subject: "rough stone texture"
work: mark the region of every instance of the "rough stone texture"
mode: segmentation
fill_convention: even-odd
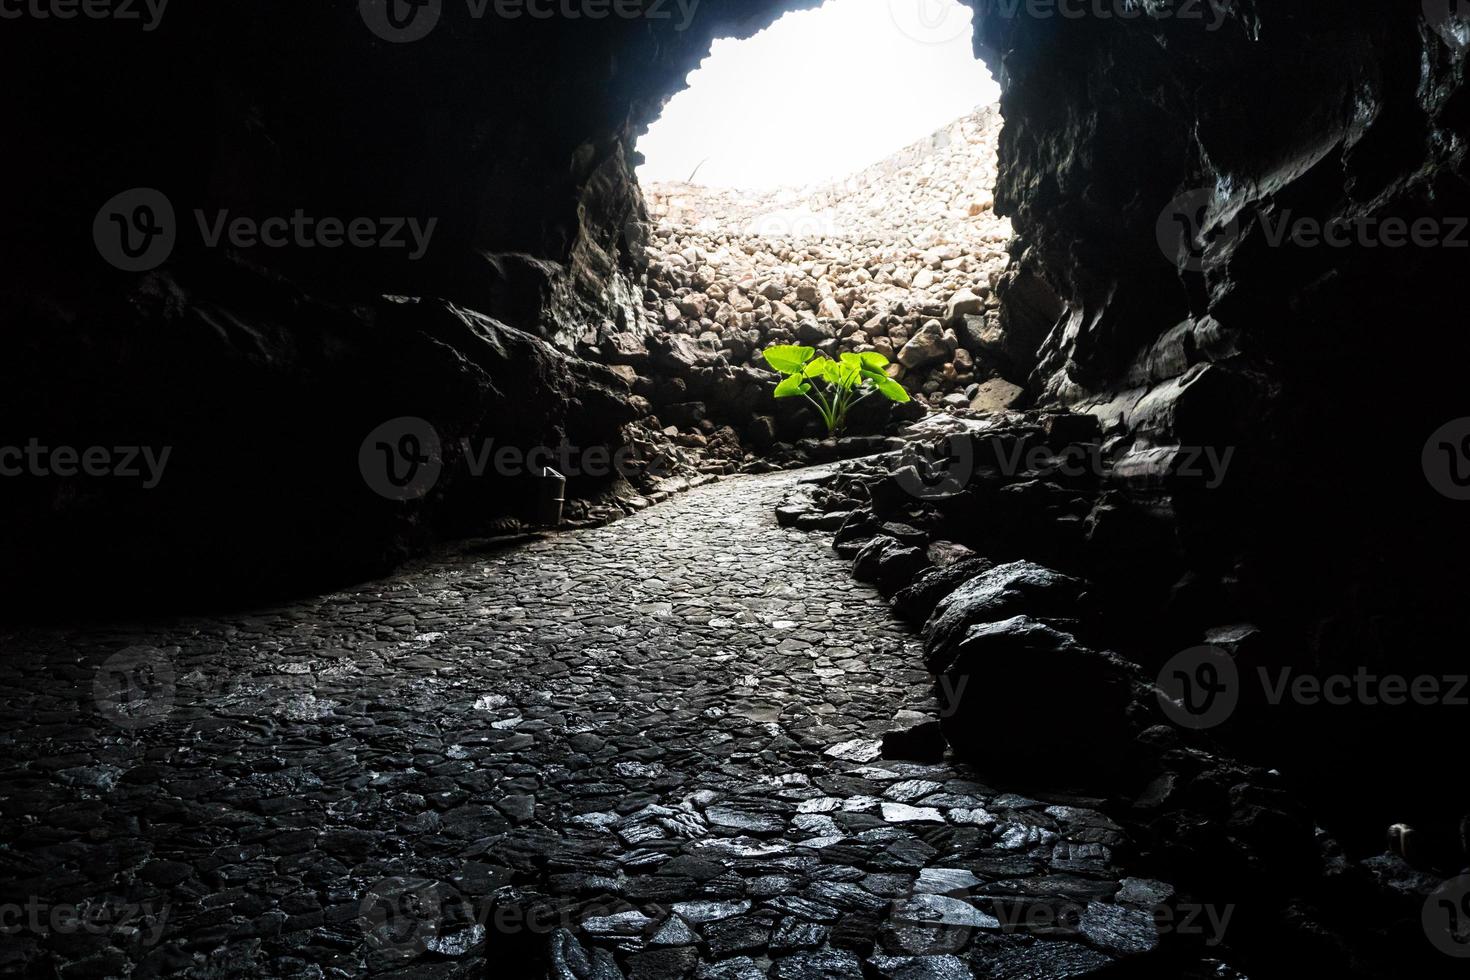
[[[161,274],[146,279],[123,305],[74,300],[53,310],[7,301],[21,348],[5,359],[0,404],[7,432],[24,434],[45,446],[145,446],[169,453],[154,487],[138,479],[37,475],[0,481],[0,503],[6,512],[0,586],[15,598],[57,606],[67,591],[93,605],[167,602],[282,592],[378,574],[437,536],[490,533],[497,518],[531,518],[531,475],[525,466],[497,470],[483,450],[624,446],[635,414],[619,381],[605,368],[570,356],[537,337],[443,301],[391,301],[352,307],[295,299],[284,313],[288,290],[243,273],[208,290]],[[398,441],[408,432],[434,461],[416,469],[401,498],[388,496],[386,446],[400,475],[410,472]],[[571,478],[570,493],[590,495],[623,483],[618,473]],[[427,428],[399,426],[404,416],[423,421]]]
[[[841,506],[845,517],[833,543],[838,555],[876,557],[899,546],[883,529],[921,527],[948,551],[977,553],[923,574],[895,599],[896,612],[932,600],[925,630],[926,664],[938,674],[939,726],[957,758],[972,760],[987,780],[1034,786],[1085,786],[1114,800],[1110,813],[1148,838],[1146,848],[1162,867],[1184,870],[1202,889],[1242,895],[1230,942],[1248,962],[1323,964],[1346,975],[1373,977],[1402,970],[1401,956],[1417,957],[1413,969],[1439,976],[1447,965],[1402,936],[1417,929],[1413,896],[1422,903],[1434,878],[1382,873],[1382,836],[1349,850],[1333,835],[1358,836],[1373,826],[1361,809],[1301,792],[1311,780],[1264,768],[1297,748],[1266,743],[1283,721],[1243,702],[1236,719],[1206,734],[1181,728],[1150,679],[1167,677],[1155,652],[1201,635],[1245,670],[1255,664],[1279,664],[1282,653],[1255,624],[1216,625],[1195,634],[1214,599],[1185,578],[1176,590],[1189,603],[1154,611],[1122,601],[1138,583],[1116,580],[1119,567],[1145,574],[1162,547],[1138,501],[1113,489],[1111,464],[1092,416],[1039,411],[974,420],[934,415],[910,427],[902,450],[844,464],[805,487],[813,506]],[[922,807],[942,799],[956,806],[947,821],[994,829],[998,850],[1051,845],[1054,870],[1086,876],[1118,846],[1120,825],[1083,816],[1081,838],[1057,842],[1048,824],[997,818],[982,801],[946,796],[911,799],[908,785],[893,786],[883,816],[922,824]],[[1157,883],[1132,881],[1088,920],[1092,943],[1107,955],[1083,949],[1076,962],[1082,975],[1110,968],[1113,960],[1155,948],[1135,913],[1152,904],[1199,910]],[[1431,833],[1397,827],[1389,845],[1428,866],[1457,867],[1463,860],[1462,829],[1438,822]],[[1070,975],[1067,951],[1039,951],[991,969],[976,946],[983,976]],[[1110,896],[1094,894],[1066,903],[1066,922],[1050,917],[1052,935],[1077,938],[1085,911]],[[894,716],[896,738],[884,737],[883,754],[895,753],[907,727],[930,724],[922,711]],[[1337,756],[1339,749],[1309,740],[1314,758]],[[1256,735],[1254,752],[1242,752],[1241,730]],[[1066,823],[1077,816],[1053,806],[1047,816]]]
[[[977,3],[977,47],[1000,81],[1004,117],[995,208],[1015,225],[1011,267],[998,283],[1001,336],[1033,351],[1030,387],[1041,403],[1077,405],[1101,417],[1133,502],[1172,530],[1163,547],[1139,520],[1118,520],[1110,546],[1121,557],[1110,581],[1134,585],[1136,608],[1172,605],[1199,630],[1227,621],[1271,622],[1278,660],[1328,672],[1439,676],[1454,671],[1466,574],[1428,556],[1465,554],[1470,530],[1456,504],[1427,486],[1420,452],[1438,427],[1463,416],[1463,365],[1470,360],[1470,334],[1436,326],[1462,319],[1465,250],[1444,240],[1470,216],[1470,88],[1466,72],[1470,24],[1463,6],[1444,2],[1384,4],[1346,20],[1319,0],[1248,0],[1197,5],[1198,17],[1179,16],[1179,5],[1139,5],[1137,17],[1020,17]],[[1455,738],[1452,722],[1432,712],[1358,709],[1279,716],[1281,728],[1255,732],[1255,745],[1296,770],[1338,811],[1361,814],[1360,845],[1378,841],[1397,813],[1413,812],[1446,832],[1470,806],[1463,791],[1445,793],[1440,759],[1423,747]],[[1205,491],[1183,473],[1190,448],[1234,448],[1228,481]],[[1345,246],[1272,240],[1277,225],[1304,221],[1345,224]],[[1388,221],[1429,222],[1435,244],[1391,243]],[[1365,770],[1389,805],[1360,804]],[[1361,466],[1336,452],[1344,439],[1361,448]]]
[[[3,634],[0,682],[8,700],[0,733],[12,770],[1,791],[7,875],[48,903],[92,895],[168,911],[155,936],[113,933],[113,948],[27,932],[9,938],[9,962],[89,973],[189,969],[204,975],[284,975],[315,964],[331,975],[400,968],[448,974],[490,960],[499,976],[612,977],[613,959],[632,976],[676,976],[719,949],[726,963],[698,966],[700,976],[751,976],[744,955],[773,956],[772,977],[860,977],[863,956],[897,976],[954,975],[950,960],[995,931],[975,877],[1041,893],[1052,887],[1054,841],[1084,846],[1108,820],[1079,800],[1043,814],[1037,802],[982,785],[961,765],[877,761],[877,739],[907,707],[932,708],[915,638],[809,533],[778,527],[769,514],[797,477],[773,475],[707,485],[607,527],[560,534],[494,554],[437,560],[369,586],[242,615]],[[1034,945],[997,954],[1018,976],[1051,945],[1055,962],[1080,962],[1081,951],[1038,934]],[[1129,871],[1102,858],[1095,893],[1109,897]]]

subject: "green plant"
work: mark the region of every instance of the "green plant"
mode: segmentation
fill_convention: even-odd
[[[843,432],[848,412],[856,403],[876,392],[895,402],[906,402],[911,399],[904,387],[887,376],[884,369],[889,363],[886,357],[875,352],[842,353],[838,360],[823,355],[817,358],[815,349],[807,346],[777,345],[762,351],[767,364],[785,376],[774,389],[776,399],[804,396],[817,408],[830,436]]]

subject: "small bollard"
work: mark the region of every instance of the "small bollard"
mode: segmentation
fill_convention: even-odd
[[[566,477],[550,467],[544,467],[536,478],[536,497],[534,507],[534,516],[538,525],[546,527],[556,527],[561,521],[565,500]]]

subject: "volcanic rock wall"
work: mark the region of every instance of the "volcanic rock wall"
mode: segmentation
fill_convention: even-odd
[[[998,285],[1002,330],[1012,338],[1037,338],[1029,386],[1040,402],[1099,414],[1120,496],[1091,534],[1122,560],[1109,578],[1116,614],[1135,617],[1139,641],[1176,642],[1161,608],[1187,622],[1263,624],[1272,640],[1244,657],[1246,670],[1287,664],[1308,671],[1441,676],[1458,671],[1458,606],[1466,584],[1459,559],[1467,543],[1463,505],[1438,489],[1432,434],[1465,413],[1463,373],[1468,354],[1460,288],[1469,258],[1466,51],[1470,31],[1463,5],[1406,3],[1351,8],[1315,0],[1100,8],[1101,14],[1035,16],[1025,7],[978,4],[977,45],[1002,84],[998,210],[1015,224],[1012,263]],[[1430,747],[1448,736],[1450,712],[1359,709],[1305,712],[1273,739],[1276,750],[1301,753],[1324,786],[1349,787],[1368,765],[1378,781],[1368,807],[1374,819],[1444,804],[1443,759]],[[1183,473],[1203,449],[1233,452],[1227,479],[1208,491]]]
[[[29,93],[7,110],[7,144],[15,149],[4,208],[0,301],[7,348],[0,362],[0,445],[72,452],[172,450],[156,486],[40,463],[0,486],[0,587],[65,607],[148,596],[171,606],[199,593],[281,592],[373,573],[435,536],[481,532],[525,502],[521,475],[487,484],[464,467],[485,445],[617,450],[637,441],[627,380],[568,355],[578,340],[630,324],[639,314],[633,282],[649,230],[631,167],[633,139],[718,37],[749,35],[794,3],[705,0],[698,4],[618,3],[619,17],[500,16],[503,5],[421,4],[409,29],[387,22],[381,2],[264,3],[171,5],[157,23],[58,17],[6,19],[8,87]],[[438,479],[410,500],[383,496],[360,471],[371,434],[406,417],[443,447]],[[377,441],[417,455],[424,432],[398,432]],[[617,473],[571,485],[578,496],[618,489]]]

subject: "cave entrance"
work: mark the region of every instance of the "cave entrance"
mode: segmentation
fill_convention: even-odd
[[[790,13],[750,39],[716,39],[709,55],[639,141],[639,174],[654,225],[646,302],[655,330],[686,334],[732,363],[765,367],[759,351],[774,343],[815,345],[834,357],[844,351],[876,351],[893,361],[888,372],[929,408],[967,409],[993,397],[999,375],[983,362],[982,340],[1000,315],[992,291],[1006,260],[1010,223],[993,212],[999,89],[971,47],[971,9],[956,0],[830,0],[817,9]]]

